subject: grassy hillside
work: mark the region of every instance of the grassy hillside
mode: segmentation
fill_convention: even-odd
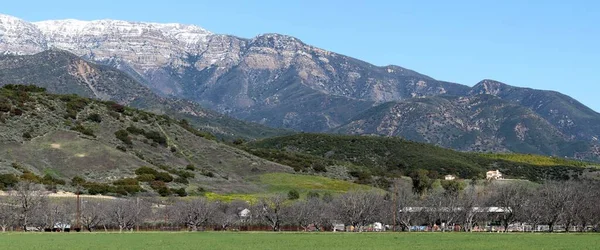
[[[335,165],[352,166],[358,173],[352,173],[358,178],[362,175],[369,175],[394,177],[408,174],[416,169],[424,169],[436,172],[440,175],[453,174],[465,179],[476,178],[483,178],[486,171],[498,169],[509,178],[521,178],[536,181],[544,179],[560,179],[579,178],[586,172],[595,171],[595,168],[585,168],[595,164],[543,156],[500,154],[482,154],[459,152],[427,144],[413,142],[397,138],[365,136],[330,135],[324,134],[299,134],[288,136],[270,138],[248,143],[241,147],[251,153],[276,162],[290,162],[294,159],[302,159],[295,164],[290,164],[296,171],[313,172]],[[359,172],[365,170],[369,173]]]
[[[172,193],[180,194],[182,188],[189,194],[209,191],[219,193],[256,193],[265,192],[267,188],[247,180],[252,176],[275,172],[292,172],[291,168],[264,160],[216,141],[212,135],[195,129],[183,120],[175,120],[168,117],[125,107],[112,102],[103,102],[71,95],[54,95],[32,86],[8,86],[0,89],[0,175],[7,180],[12,176],[46,184],[51,188],[64,188],[73,191],[76,183],[91,193],[106,193],[129,194],[148,191],[168,195]],[[8,181],[0,188],[7,188],[13,183]],[[144,165],[150,170],[137,172]]]
[[[598,163],[593,163],[573,160],[565,158],[551,157],[538,155],[524,154],[497,154],[487,153],[478,155],[481,157],[487,158],[495,160],[502,160],[519,163],[522,163],[539,166],[563,166],[586,167],[596,167],[600,166]]]

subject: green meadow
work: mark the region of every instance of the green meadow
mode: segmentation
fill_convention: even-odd
[[[198,232],[194,233],[180,232],[154,232],[136,233],[0,233],[0,249],[157,249],[282,249],[501,249],[505,250],[512,249],[597,249],[600,244],[600,234],[542,234],[520,233],[501,234],[497,233],[333,233],[329,232],[321,233],[283,233],[261,232]]]

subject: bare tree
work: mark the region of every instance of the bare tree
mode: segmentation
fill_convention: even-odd
[[[569,199],[569,190],[570,186],[563,183],[554,182],[548,181],[542,185],[536,195],[540,200],[543,205],[543,210],[539,211],[544,217],[544,222],[548,224],[550,233],[554,231],[554,227],[565,211],[565,208]]]
[[[0,197],[0,227],[2,230],[2,232],[4,232],[9,228],[13,226],[17,223],[17,215],[15,211],[18,206],[14,203],[14,199],[10,199],[13,197]]]
[[[586,182],[581,182],[570,181],[563,184],[568,186],[567,193],[568,191],[567,198],[564,208],[564,212],[562,215],[560,220],[564,223],[566,232],[569,232],[572,226],[577,227],[578,218],[580,218],[582,213],[585,213],[586,207],[586,203],[588,202],[587,197],[590,192],[589,188],[593,186]]]
[[[251,206],[248,202],[241,200],[235,200],[230,203],[230,209],[235,210],[235,214],[237,219],[236,223],[238,226],[243,225],[250,223],[252,218],[250,210]]]
[[[461,208],[459,212],[459,217],[461,221],[462,219],[463,230],[468,232],[472,232],[476,222],[486,217],[488,211],[486,210],[485,205],[487,197],[485,191],[477,191],[475,187],[471,186],[464,191],[461,196],[459,200],[459,207]]]
[[[412,191],[410,185],[394,183],[394,191],[391,195],[391,197],[388,202],[382,209],[384,221],[392,225],[394,232],[398,225],[401,227],[402,231],[410,231],[414,221],[418,215],[415,211],[416,208],[420,206],[420,197]]]
[[[226,230],[232,226],[239,225],[245,222],[247,216],[242,215],[243,211],[249,207],[249,204],[244,201],[236,200],[229,203],[223,202],[217,202],[215,205],[216,210],[214,215],[214,219],[220,226],[222,230]]]
[[[446,231],[447,227],[453,225],[459,218],[461,211],[458,194],[453,192],[442,192],[438,191],[433,193],[429,195],[425,201],[428,209],[427,210],[430,214],[430,223],[432,226],[439,222],[442,231]]]
[[[332,201],[328,201],[327,199],[321,199],[319,202],[319,207],[314,209],[318,210],[317,211],[317,218],[314,220],[316,221],[315,226],[317,230],[322,231],[329,227],[329,228],[333,228],[333,227],[337,221],[336,220],[336,215],[334,209],[334,205]]]
[[[308,230],[309,226],[314,225],[312,226],[318,227],[318,224],[322,221],[321,217],[323,214],[324,205],[322,200],[316,197],[313,197],[306,200],[298,201],[287,207],[286,212],[288,218],[290,223],[300,226],[304,231]]]
[[[199,198],[189,201],[183,201],[179,202],[174,205],[176,210],[178,214],[175,218],[176,222],[186,225],[190,231],[198,231],[198,229],[206,226],[210,223],[212,218],[217,212],[217,208],[216,204],[209,201],[204,198]]]
[[[49,201],[38,208],[35,214],[34,222],[40,230],[46,229],[51,230],[55,229],[58,230],[63,230],[70,224],[73,217],[73,204],[68,201],[59,201],[51,202]]]
[[[17,205],[17,213],[19,224],[23,229],[23,230],[27,231],[30,224],[31,219],[35,212],[39,211],[40,207],[47,203],[47,196],[43,186],[30,182],[20,182],[15,186],[15,190],[11,192],[11,196],[15,201],[15,205]]]
[[[495,188],[495,192],[492,196],[492,198],[490,201],[490,205],[499,207],[503,211],[500,215],[500,219],[504,227],[504,231],[507,232],[509,225],[513,223],[519,219],[523,217],[524,210],[525,206],[525,202],[528,198],[527,193],[527,187],[521,184],[515,183],[517,184],[502,184],[494,186]]]
[[[82,200],[80,210],[81,208],[80,217],[80,221],[84,228],[90,232],[91,232],[102,223],[106,221],[108,216],[107,212],[109,211],[106,202],[102,202],[97,200],[89,199],[91,200]]]
[[[543,201],[539,196],[540,194],[540,189],[529,192],[527,196],[528,198],[523,201],[524,202],[523,213],[520,217],[520,221],[529,223],[531,227],[531,232],[535,232],[538,225],[539,225],[546,219],[542,211],[545,209],[545,205]]]
[[[261,199],[257,204],[252,210],[253,215],[257,217],[261,220],[266,223],[271,227],[273,231],[279,231],[281,226],[284,221],[284,215],[287,198],[284,194],[281,194]]]
[[[577,221],[579,225],[579,231],[586,231],[588,226],[597,226],[600,221],[600,206],[597,205],[598,201],[600,201],[600,185],[596,183],[587,182],[581,191],[583,197],[582,198],[583,201],[576,205],[581,208],[581,211],[575,215]]]
[[[135,198],[131,199],[120,199],[113,201],[109,204],[109,208],[107,212],[107,219],[114,224],[119,227],[119,231],[121,232],[124,230],[132,230],[143,222],[143,220],[150,212],[150,204],[139,198]]]
[[[370,222],[375,222],[381,219],[380,217],[382,213],[380,209],[383,202],[383,197],[377,193],[373,192],[359,191],[351,191],[334,198],[334,212],[337,214],[338,218],[346,224],[352,225],[356,230],[361,231],[363,226]]]

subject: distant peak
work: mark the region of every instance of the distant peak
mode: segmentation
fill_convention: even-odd
[[[497,81],[489,79],[484,79],[478,83],[472,88],[471,93],[474,94],[486,94],[498,96],[501,92],[514,88],[513,87],[504,83]]]
[[[287,44],[291,43],[304,44],[301,40],[292,36],[274,33],[265,33],[267,34],[263,34],[256,36],[253,40],[252,38],[252,43],[265,45],[269,46],[270,45],[274,45],[277,43],[287,43]]]
[[[502,83],[502,82],[491,79],[484,79],[477,83],[477,85],[483,84],[486,85],[506,86],[510,86],[508,84]]]

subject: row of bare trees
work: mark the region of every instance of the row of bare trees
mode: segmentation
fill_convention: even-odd
[[[73,227],[78,224],[90,231],[101,225],[115,227],[121,230],[131,230],[143,223],[151,214],[151,203],[140,198],[105,200],[97,199],[83,200],[79,211],[76,210],[77,205],[75,200],[71,198],[49,199],[48,193],[42,185],[29,182],[21,182],[6,196],[0,196],[0,226],[3,232],[8,229],[28,231],[55,230],[62,230]]]
[[[293,201],[283,194],[263,198],[251,203],[244,201],[221,202],[208,200],[202,197],[183,199],[160,200],[155,198],[85,199],[80,202],[80,210],[76,210],[76,203],[73,199],[49,200],[42,187],[31,183],[20,183],[9,196],[0,197],[0,226],[4,232],[8,229],[35,230],[58,228],[68,225],[90,231],[113,229],[121,231],[134,230],[141,226],[153,225],[157,228],[186,229],[192,231],[211,229],[232,230],[250,226],[266,226],[277,232],[287,225],[306,230],[329,230],[341,224],[356,231],[363,231],[376,222],[388,226],[387,230],[411,231],[416,228],[426,228],[430,230],[455,230],[472,231],[476,229],[491,229],[491,224],[502,230],[535,231],[541,224],[550,232],[559,227],[565,230],[589,231],[598,229],[600,222],[600,185],[595,182],[564,182],[548,182],[541,184],[528,184],[516,182],[497,182],[484,186],[472,185],[463,190],[431,190],[425,193],[415,194],[409,185],[396,184],[391,192],[355,191],[334,196],[312,197]]]

